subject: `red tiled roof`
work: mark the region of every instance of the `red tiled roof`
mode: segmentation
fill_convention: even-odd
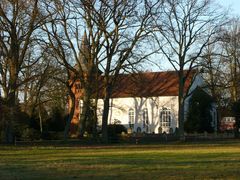
[[[167,96],[178,96],[178,89],[179,85],[178,80],[178,72],[174,71],[167,71],[165,72],[150,72],[131,74],[122,74],[117,78],[117,82],[113,89],[112,98],[129,97],[146,97]],[[186,92],[190,85],[193,77],[196,72],[197,71],[192,71],[188,77],[185,84],[185,92]],[[185,73],[187,72],[186,70]]]

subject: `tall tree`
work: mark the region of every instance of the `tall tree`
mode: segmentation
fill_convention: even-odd
[[[88,116],[91,106],[90,98],[92,94],[92,90],[91,86],[93,81],[93,76],[94,72],[97,72],[95,64],[96,57],[94,57],[96,53],[91,50],[93,45],[89,46],[89,34],[84,33],[84,24],[86,24],[87,19],[86,14],[84,10],[85,6],[81,6],[81,1],[72,1],[58,1],[52,3],[54,4],[48,6],[47,11],[54,15],[51,16],[51,22],[42,29],[47,33],[48,40],[47,44],[50,49],[52,49],[52,56],[64,67],[67,74],[67,78],[66,80],[59,78],[57,79],[65,84],[68,90],[71,102],[70,105],[69,119],[66,128],[65,133],[65,137],[67,137],[71,121],[74,115],[75,107],[79,102],[75,95],[74,90],[75,81],[78,79],[80,80],[82,92],[83,107],[80,119],[80,136],[83,136],[85,129],[86,120]],[[100,36],[96,37],[100,39]],[[93,49],[97,51],[97,48]]]
[[[51,77],[61,77],[63,80],[65,76],[62,70],[62,67],[53,60],[49,54],[50,53],[47,49],[43,49],[39,55],[39,60],[33,64],[29,63],[29,61],[26,62],[23,69],[21,70],[21,74],[20,79],[27,80],[25,79],[30,79],[25,83],[21,86],[19,86],[18,90],[21,98],[21,102],[22,110],[25,112],[33,119],[37,117],[39,118],[40,130],[41,134],[43,131],[43,114],[41,109],[45,109],[48,110],[52,107],[58,106],[63,109],[64,109],[66,101],[65,94],[66,96],[66,88],[60,83]],[[27,53],[33,53],[33,51],[29,48]],[[31,54],[28,58],[32,58]]]
[[[154,19],[155,21],[154,34],[162,53],[176,71],[178,73],[179,83],[179,88],[178,105],[179,103],[178,121],[180,136],[180,138],[184,139],[184,122],[185,116],[184,109],[184,101],[186,94],[184,91],[185,83],[190,73],[196,64],[197,59],[202,55],[204,48],[210,44],[215,43],[217,39],[213,38],[215,34],[219,32],[224,21],[223,20],[224,14],[216,9],[220,7],[214,7],[211,0],[166,0],[163,5],[159,6],[159,11],[161,14],[160,16],[157,14]],[[187,74],[183,72],[187,69]]]
[[[222,47],[223,47],[224,54],[225,66],[222,71],[226,74],[227,86],[226,85],[227,93],[223,95],[228,98],[230,103],[228,105],[229,108],[232,104],[232,108],[233,114],[234,114],[236,119],[235,130],[235,136],[239,138],[239,132],[240,122],[239,113],[240,85],[240,28],[240,23],[239,18],[235,18],[225,27],[224,36],[224,40],[225,40]]]
[[[137,64],[153,52],[147,53],[143,49],[143,42],[146,38],[148,34],[151,21],[152,11],[156,3],[148,1],[127,1],[123,0],[115,1],[106,1],[101,0],[97,1],[81,1],[86,15],[86,25],[91,39],[90,44],[93,49],[92,49],[96,55],[95,58],[100,70],[103,72],[103,85],[102,83],[103,91],[103,105],[104,103],[102,119],[102,137],[105,142],[107,142],[108,135],[107,130],[109,107],[109,103],[112,93],[113,88],[116,83],[119,73],[124,72],[124,70]]]
[[[221,107],[221,99],[230,99],[231,102],[235,102],[239,97],[239,86],[240,88],[239,79],[239,73],[240,69],[239,54],[240,50],[239,41],[240,36],[239,35],[239,20],[236,18],[234,18],[222,28],[221,32],[218,36],[221,41],[214,45],[210,45],[206,48],[202,57],[203,58],[200,64],[203,68],[206,75],[206,81],[208,84],[208,86],[212,92],[212,94],[216,96],[216,99],[220,98],[219,103]]]
[[[219,41],[218,43],[209,45],[206,47],[200,59],[199,57],[199,61],[198,65],[201,67],[203,77],[206,84],[206,89],[207,87],[210,91],[211,95],[214,99],[220,108],[221,105],[222,106],[226,96],[227,92],[229,82],[228,77],[229,77],[226,70],[226,60],[227,56],[225,55],[225,51],[223,47],[224,41]],[[222,33],[218,35],[222,40]]]
[[[235,18],[226,26],[223,36],[224,40],[222,48],[223,48],[224,53],[225,65],[226,65],[224,69],[223,70],[228,76],[228,84],[230,96],[232,102],[236,102],[240,97],[240,77],[239,79],[240,71],[240,23],[239,19]]]
[[[107,126],[109,106],[109,102],[114,84],[119,73],[125,68],[129,66],[133,66],[143,59],[141,48],[138,48],[138,54],[136,50],[140,43],[148,33],[147,28],[150,22],[151,10],[154,5],[147,2],[137,1],[105,1],[101,0],[95,1],[79,1],[74,0],[66,2],[64,0],[62,5],[58,4],[58,17],[50,27],[48,26],[45,27],[48,34],[51,45],[58,54],[58,58],[65,59],[63,62],[67,68],[71,70],[80,80],[83,93],[83,104],[82,115],[80,119],[80,136],[83,135],[85,127],[86,119],[89,115],[90,105],[91,107],[90,99],[94,98],[92,89],[97,89],[98,83],[97,79],[99,75],[99,69],[103,72],[104,78],[104,91],[103,95],[104,101],[104,108],[102,122],[103,137],[106,141],[107,137]],[[80,35],[84,32],[83,26],[86,32],[84,36],[85,48],[82,49]],[[73,55],[66,56],[63,52],[66,52],[66,49],[70,50]],[[72,67],[70,60],[75,63],[77,68]],[[95,101],[95,111],[97,101]],[[88,51],[83,50],[88,48]]]
[[[27,50],[29,45],[33,43],[33,34],[36,29],[43,23],[44,23],[45,17],[41,12],[40,7],[40,0],[29,0],[31,1],[17,0],[13,1],[9,0],[2,0],[0,4],[0,50],[1,54],[0,56],[1,60],[0,65],[0,73],[1,75],[0,84],[4,93],[4,97],[7,102],[7,106],[9,107],[10,119],[8,119],[8,124],[6,128],[7,136],[6,140],[9,142],[13,140],[12,134],[13,132],[12,126],[12,122],[14,119],[14,110],[16,103],[17,92],[19,85],[19,74],[24,63],[26,55]]]

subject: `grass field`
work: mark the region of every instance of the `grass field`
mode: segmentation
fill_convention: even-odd
[[[0,179],[126,179],[190,179],[240,179],[240,141],[234,141],[232,142],[194,144],[185,144],[181,143],[177,144],[147,145],[119,145],[115,146],[83,147],[18,147],[0,146]]]

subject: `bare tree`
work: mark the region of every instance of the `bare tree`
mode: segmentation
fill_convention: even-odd
[[[240,63],[239,59],[240,53],[240,46],[239,22],[239,18],[234,18],[222,28],[222,30],[218,36],[221,41],[213,45],[209,45],[204,52],[204,54],[200,63],[204,71],[204,77],[208,87],[211,91],[212,96],[214,97],[217,103],[219,111],[219,120],[221,120],[221,116],[226,116],[230,112],[237,113],[237,107],[240,96],[240,81],[239,77],[240,73]],[[236,117],[237,122],[236,125],[236,129],[240,128],[239,127],[239,119],[240,118]],[[238,133],[236,130],[236,137]]]
[[[240,23],[239,18],[233,18],[231,22],[225,27],[225,31],[223,31],[223,37],[225,41],[222,43],[222,47],[224,54],[224,59],[225,65],[222,71],[226,76],[226,94],[222,94],[222,96],[224,96],[229,99],[228,104],[228,110],[230,106],[232,108],[231,109],[235,115],[236,119],[235,130],[235,136],[239,138],[239,129],[240,125],[239,112],[238,107],[239,109],[240,91],[240,28]]]
[[[113,88],[117,82],[118,75],[126,69],[134,66],[140,62],[151,53],[143,53],[142,45],[149,32],[150,18],[152,15],[152,10],[155,4],[148,1],[127,1],[123,0],[117,1],[106,1],[100,0],[98,1],[82,1],[82,5],[85,7],[84,12],[87,14],[86,19],[87,28],[91,39],[90,43],[95,53],[96,62],[99,68],[103,73],[103,99],[104,103],[102,121],[102,139],[106,142],[108,137],[107,130],[109,107],[109,101],[111,97]]]
[[[229,25],[227,26],[224,34],[224,38],[225,40],[222,47],[224,52],[226,68],[225,70],[228,75],[228,79],[229,85],[228,83],[229,91],[231,96],[231,100],[232,102],[236,102],[240,97],[240,81],[239,77],[240,69],[240,58],[239,60],[240,54],[240,24],[239,19],[233,19]]]
[[[116,1],[108,2],[100,0],[98,1],[76,1],[72,0],[67,2],[63,1],[62,4],[56,4],[58,15],[53,22],[51,26],[45,26],[45,29],[48,33],[50,45],[58,55],[58,57],[63,62],[64,66],[80,79],[83,96],[82,98],[83,102],[82,116],[80,118],[80,136],[82,136],[85,128],[86,120],[88,118],[90,109],[92,105],[92,99],[96,98],[96,94],[98,83],[99,69],[103,72],[104,78],[104,110],[102,122],[103,135],[104,139],[107,139],[107,125],[109,106],[109,99],[111,96],[112,87],[116,81],[117,76],[125,67],[132,66],[144,58],[140,54],[140,48],[138,49],[139,53],[133,53],[140,41],[148,34],[147,29],[150,19],[152,6],[155,6],[147,2],[143,3],[139,1],[132,2],[128,1]],[[85,28],[84,42],[81,41],[83,30]],[[66,55],[66,49],[72,51]],[[76,64],[75,69],[70,61]],[[95,100],[94,106],[95,110],[97,105]]]
[[[46,110],[49,112],[51,107],[58,106],[63,109],[66,104],[66,98],[64,98],[66,95],[66,88],[60,83],[51,77],[61,77],[61,79],[66,79],[65,75],[62,71],[62,67],[58,64],[49,56],[50,52],[46,49],[42,49],[41,53],[39,53],[39,60],[35,64],[31,64],[30,60],[25,62],[24,68],[21,70],[21,74],[20,79],[27,80],[25,79],[30,79],[25,83],[21,86],[19,86],[18,91],[20,95],[22,110],[27,113],[30,117],[34,119],[38,116],[39,120],[40,130],[41,134],[43,131],[43,120],[44,122],[42,110]],[[29,58],[32,58],[33,49],[29,48],[28,50]]]
[[[40,4],[41,4],[39,0],[32,0],[28,1],[20,0],[13,1],[7,0],[2,0],[0,4],[0,60],[1,58],[0,67],[0,72],[1,76],[0,80],[0,84],[4,93],[4,97],[10,110],[11,117],[8,121],[6,129],[6,140],[9,142],[13,140],[12,134],[13,132],[12,125],[14,110],[16,104],[17,94],[18,87],[22,84],[19,81],[19,74],[26,59],[26,53],[29,45],[33,43],[33,34],[36,29],[44,22],[46,18],[41,12]]]
[[[203,75],[202,77],[204,78],[206,85],[206,89],[207,87],[210,91],[212,96],[216,102],[219,106],[220,107],[222,102],[223,102],[224,97],[223,96],[227,94],[226,90],[228,86],[228,75],[227,75],[225,70],[224,70],[226,66],[226,57],[224,54],[224,50],[222,46],[223,42],[224,41],[219,41],[218,43],[214,44],[208,45],[203,52],[203,54],[200,59],[198,64],[201,69]],[[219,35],[222,36],[222,34]]]
[[[178,118],[179,126],[180,138],[184,139],[184,101],[186,94],[184,91],[185,82],[189,75],[192,70],[196,64],[196,62],[201,55],[205,47],[210,44],[215,43],[217,39],[213,36],[221,30],[221,26],[224,22],[224,13],[216,10],[220,8],[216,6],[214,7],[211,0],[166,0],[163,5],[160,5],[158,9],[161,15],[160,16],[156,15],[155,18],[155,24],[154,31],[157,42],[161,50],[165,57],[176,71],[178,73],[179,81],[179,94],[178,98],[179,108]],[[188,69],[186,73],[183,72]]]
[[[221,40],[217,44],[213,45],[209,45],[204,52],[203,59],[200,64],[204,68],[204,72],[208,74],[206,81],[208,83],[209,87],[212,91],[212,95],[216,94],[216,96],[231,99],[231,102],[236,102],[239,97],[239,64],[240,66],[239,57],[239,20],[235,18],[230,21],[227,25],[223,27],[221,33],[218,35]],[[217,93],[216,91],[222,91]]]
[[[62,82],[66,85],[68,90],[71,101],[70,106],[71,109],[69,115],[69,119],[67,123],[65,133],[65,137],[67,137],[71,121],[73,117],[75,109],[76,104],[78,104],[73,90],[76,80],[80,79],[81,86],[83,97],[82,96],[83,104],[82,115],[80,121],[80,136],[83,136],[85,129],[85,123],[88,116],[87,115],[90,110],[90,98],[92,94],[91,89],[91,85],[93,81],[93,72],[96,72],[95,64],[93,61],[97,58],[93,58],[94,54],[90,53],[92,48],[89,45],[89,38],[86,32],[84,33],[83,23],[85,14],[82,9],[84,8],[80,6],[80,2],[68,1],[61,1],[57,2],[54,2],[52,6],[48,6],[47,11],[52,14],[50,23],[45,25],[43,29],[47,34],[48,40],[47,46],[52,50],[52,56],[57,60],[60,65],[64,66],[67,74],[67,78],[66,80],[59,78],[57,79]]]

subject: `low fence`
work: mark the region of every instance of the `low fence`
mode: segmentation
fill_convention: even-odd
[[[124,142],[134,144],[140,144],[157,143],[164,143],[173,141],[177,141],[179,139],[176,135],[172,134],[132,134],[134,135],[122,136],[120,138],[120,142]]]
[[[174,134],[134,134],[128,135],[130,134],[123,134],[125,135],[120,135],[112,137],[109,137],[108,143],[116,143],[137,144],[142,144],[161,143],[175,142],[179,141],[179,137]],[[97,139],[88,138],[78,139],[70,139],[66,141],[62,140],[39,140],[29,141],[15,140],[14,144],[16,145],[23,146],[65,146],[93,145],[97,145],[106,144],[102,142],[100,137]],[[206,133],[198,134],[194,133],[196,134],[185,134],[185,141],[188,142],[212,141],[218,141],[230,139],[234,139],[234,134],[232,133],[228,133],[212,134]]]
[[[179,141],[180,137],[174,134],[139,134],[135,133],[137,134],[126,135],[122,136],[122,135],[117,137],[113,137],[109,139],[109,142],[116,143],[122,142],[134,144],[138,144],[159,143],[163,143],[170,142]],[[234,133],[218,133],[220,134],[214,133],[204,133],[200,134],[194,133],[196,134],[185,134],[185,140],[186,142],[203,141],[218,141],[222,140],[233,139],[234,137]]]
[[[204,141],[219,140],[233,139],[234,137],[234,133],[204,133],[200,134],[185,134],[185,141]]]

